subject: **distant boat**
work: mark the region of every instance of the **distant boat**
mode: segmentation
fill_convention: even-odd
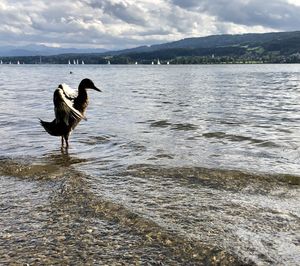
[[[151,64],[154,65],[154,62],[152,60]]]
[[[73,61],[73,64],[76,64],[75,58]]]
[[[139,64],[137,63],[139,62],[135,62],[135,65]]]
[[[9,64],[12,64],[10,60]]]
[[[3,61],[1,59],[0,64],[3,64]]]
[[[76,64],[79,64],[79,62],[77,58]]]
[[[82,60],[81,64],[84,65],[85,64],[83,60]]]
[[[71,63],[69,59],[68,63],[70,66]]]
[[[161,64],[158,58],[157,60],[157,65],[160,65]]]
[[[18,60],[17,62],[18,66],[20,63]]]
[[[109,61],[106,63],[110,65],[111,64],[109,60],[107,60]]]
[[[170,64],[168,60],[167,63],[168,66]]]

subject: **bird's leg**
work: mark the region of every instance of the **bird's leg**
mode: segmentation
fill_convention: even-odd
[[[69,135],[65,135],[64,137],[66,144],[66,149],[70,148],[69,147],[68,139]]]

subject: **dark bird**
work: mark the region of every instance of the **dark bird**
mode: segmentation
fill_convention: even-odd
[[[88,105],[88,95],[86,89],[93,89],[97,91],[102,92],[94,84],[90,79],[83,79],[80,83],[78,87],[78,91],[72,89],[66,84],[60,84],[54,93],[53,99],[54,105],[55,119],[51,122],[47,122],[40,120],[40,123],[49,134],[55,136],[61,136],[61,147],[64,148],[64,140],[66,144],[66,148],[70,147],[69,146],[68,140],[72,131],[82,119],[86,119],[84,115],[86,109]]]

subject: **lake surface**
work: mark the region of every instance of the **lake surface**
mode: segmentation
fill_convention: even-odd
[[[300,265],[300,65],[245,65],[169,66],[61,65],[0,65],[0,72],[0,246],[0,264],[66,264],[71,263],[102,265],[146,264],[153,265],[195,265],[221,262],[225,265],[251,264],[264,265]],[[80,123],[71,136],[69,152],[60,151],[60,138],[49,136],[39,124],[38,118],[51,122],[54,117],[52,97],[57,85],[64,82],[75,88],[84,77],[91,78],[103,92],[89,91],[90,101],[86,116],[89,120]]]

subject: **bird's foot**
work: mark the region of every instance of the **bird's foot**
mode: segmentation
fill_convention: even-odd
[[[67,147],[63,147],[62,145],[61,149],[61,153],[64,155],[68,155],[68,148]]]

